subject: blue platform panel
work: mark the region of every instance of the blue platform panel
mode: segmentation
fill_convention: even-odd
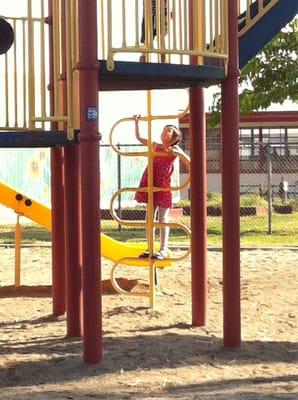
[[[239,67],[241,68],[245,65],[255,56],[261,51],[264,46],[271,41],[278,32],[298,14],[298,0],[281,0],[273,6],[252,28],[239,38]],[[250,12],[253,17],[257,11],[256,2],[252,3]],[[265,0],[266,4],[271,1]]]
[[[5,148],[36,148],[34,147],[40,148],[60,146],[64,146],[67,144],[73,144],[78,143],[77,138],[77,131],[74,140],[70,141],[67,137],[67,133],[64,131],[0,131],[0,147]]]
[[[225,78],[225,72],[223,67],[219,66],[193,65],[185,65],[138,62],[133,62],[115,61],[115,67],[113,71],[108,71],[106,67],[106,61],[101,60],[99,72],[99,91],[106,91],[135,90],[168,89],[184,88],[194,86],[202,86],[206,87],[219,82]]]

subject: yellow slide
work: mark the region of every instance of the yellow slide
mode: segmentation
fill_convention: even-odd
[[[10,187],[0,182],[0,203],[7,207],[12,209],[17,213],[21,214],[49,230],[51,230],[51,210],[47,207]],[[129,243],[129,244],[117,241],[101,233],[101,250],[102,256],[114,262],[116,262],[123,258],[129,257],[133,258],[136,257],[136,260],[127,261],[126,264],[138,266],[148,266],[149,262],[144,259],[137,259],[140,252],[144,251],[146,247],[146,243]],[[154,266],[161,267],[170,266],[171,264],[168,259],[163,261],[157,261]]]

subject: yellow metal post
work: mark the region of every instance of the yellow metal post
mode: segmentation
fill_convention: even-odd
[[[28,68],[29,80],[28,84],[29,112],[29,128],[34,130],[35,125],[34,121],[35,113],[35,76],[34,53],[34,23],[32,13],[32,0],[28,0],[27,7],[28,29]]]
[[[20,214],[17,214],[17,219],[15,229],[15,287],[19,287],[21,282],[21,246],[22,234],[22,230],[20,222]]]
[[[152,108],[151,91],[147,91],[147,114],[148,118],[147,122],[148,130],[148,177],[147,208],[147,239],[149,254],[150,261],[149,270],[149,298],[150,308],[155,308],[155,268],[154,261],[151,257],[154,252],[154,216],[155,212],[154,208],[153,189],[153,153],[152,126]]]
[[[74,27],[71,25],[74,21],[72,17],[72,13],[73,9],[70,6],[69,2],[65,2],[66,27],[66,47],[67,51],[66,56],[67,80],[67,114],[68,118],[67,125],[67,136],[70,141],[74,138],[73,111],[74,106],[73,101],[73,67],[74,63],[72,57],[74,53],[73,44],[75,40],[74,33]]]

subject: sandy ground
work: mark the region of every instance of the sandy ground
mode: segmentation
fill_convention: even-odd
[[[82,344],[80,338],[66,338],[65,317],[56,318],[51,316],[51,298],[44,296],[0,296],[0,400],[28,400],[71,399],[81,400],[108,399],[215,399],[219,400],[242,399],[297,399],[298,357],[297,300],[298,250],[242,250],[242,330],[243,346],[238,349],[224,349],[222,343],[222,315],[221,252],[209,251],[209,314],[207,327],[194,329],[191,325],[190,304],[190,268],[188,259],[171,268],[160,272],[157,293],[157,309],[153,311],[147,308],[147,298],[128,297],[117,294],[103,295],[104,361],[100,364],[87,365],[82,360]],[[50,248],[23,248],[22,253],[22,285],[49,285],[51,276],[50,265]],[[0,248],[0,281],[2,287],[13,284],[14,249]],[[138,279],[140,287],[146,285],[146,275],[143,269],[134,270],[125,268],[119,275]],[[108,277],[111,265],[104,261],[104,278]]]

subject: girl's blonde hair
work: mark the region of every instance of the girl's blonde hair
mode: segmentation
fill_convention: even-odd
[[[169,124],[164,127],[168,127],[172,128],[172,135],[173,143],[171,145],[173,146],[179,144],[179,143],[182,139],[182,133],[175,125]]]

